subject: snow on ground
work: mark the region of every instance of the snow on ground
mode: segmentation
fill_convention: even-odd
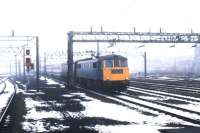
[[[65,88],[65,85],[60,83],[61,84],[59,84],[61,88]]]
[[[154,78],[152,79],[156,80],[163,80],[174,81],[183,80],[183,78],[177,77],[172,77],[163,76]]]
[[[0,111],[1,113],[1,109],[2,109],[6,106],[8,101],[10,97],[10,93],[4,93],[0,95],[0,100],[1,98],[0,103]],[[2,101],[2,99],[3,99],[3,100]]]
[[[97,125],[93,127],[101,133],[131,133],[135,132],[146,133],[159,133],[158,129],[171,128],[169,125],[172,124],[194,125],[174,117],[145,108],[135,105],[130,106],[136,109],[131,109],[127,107],[111,103],[103,102],[97,99],[92,98],[88,96],[84,93],[75,93],[63,94],[62,97],[67,99],[71,97],[78,96],[77,99],[73,99],[81,102],[81,103],[86,109],[80,112],[86,117],[98,117],[120,121],[126,121],[130,123],[129,125],[108,125],[110,126],[102,125]],[[25,102],[27,113],[24,117],[26,120],[22,123],[23,129],[29,132],[45,132],[52,131],[60,129],[61,131],[70,127],[56,124],[56,126],[46,122],[42,119],[48,118],[52,118],[60,120],[64,119],[61,113],[56,111],[37,111],[36,108],[39,107],[46,107],[50,106],[50,105],[38,98],[35,99],[35,100],[29,97],[25,97]],[[23,93],[28,96],[31,95],[31,91],[33,95],[38,93],[33,90],[29,90],[28,92],[24,91]],[[47,79],[48,86],[50,84],[58,85],[58,82],[50,79]],[[79,112],[67,112],[72,116],[78,115]],[[154,97],[144,97],[150,100],[159,100]],[[83,101],[80,101],[79,97],[87,99]],[[55,104],[56,104],[56,101],[47,101]],[[45,129],[48,125],[49,129]],[[61,104],[56,106],[62,106]],[[44,93],[39,92],[42,94]],[[92,127],[87,127],[90,128]]]
[[[70,128],[67,126],[59,125],[53,126],[49,123],[48,123],[41,121],[35,121],[33,122],[23,122],[23,129],[27,131],[28,132],[36,133],[41,132],[41,133],[45,132],[49,132],[58,131],[59,128],[62,132],[62,129]],[[49,126],[50,126],[50,129],[48,130],[44,127]]]
[[[19,89],[17,89],[17,93],[21,93],[20,92],[24,94],[32,96],[30,95],[34,95],[39,94],[42,95],[46,94],[40,91],[38,93],[36,89],[28,89],[27,90],[26,85],[24,85],[20,84],[25,88],[25,90]]]
[[[50,85],[51,85],[55,84],[60,85],[61,88],[65,88],[65,85],[58,82],[52,79],[48,78],[46,78],[47,84]],[[45,77],[41,76],[43,77],[40,77],[40,80],[45,80]]]
[[[25,98],[25,103],[27,112],[28,113],[24,116],[25,120],[22,124],[22,127],[25,131],[30,132],[48,132],[48,130],[44,127],[50,126],[50,130],[52,131],[60,129],[60,130],[68,128],[68,127],[61,125],[54,126],[49,123],[44,122],[42,119],[49,118],[57,119],[62,120],[63,118],[63,117],[59,112],[55,111],[37,111],[36,108],[39,107],[51,107],[45,101],[41,101],[39,98],[34,100],[32,98],[28,97]],[[45,94],[42,92],[36,92],[35,90],[31,90],[25,91],[21,90],[24,94],[28,96],[38,94]],[[49,101],[49,103],[54,103],[57,101]],[[61,106],[63,105],[57,104],[55,105],[57,106]]]
[[[56,84],[60,84],[58,82],[52,79],[48,78],[46,78],[46,81],[48,85]],[[40,80],[45,80],[45,78],[46,77],[42,76],[41,75]]]
[[[52,85],[59,84],[59,83],[52,79],[46,78],[47,83],[48,85]]]
[[[63,118],[63,117],[59,112],[55,111],[38,111],[37,112],[36,107],[47,107],[51,106],[46,103],[46,102],[38,100],[34,100],[31,98],[25,98],[25,102],[27,113],[24,117],[25,118],[25,122],[22,123],[23,129],[29,132],[47,132],[47,129],[46,131],[45,127],[50,126],[50,130],[53,131],[53,130],[64,129],[68,127],[61,125],[54,126],[49,123],[44,122],[42,119],[49,118],[57,119],[62,120]],[[52,101],[50,102],[54,102],[56,101]]]
[[[95,128],[96,129],[100,131],[99,133],[160,133],[157,129],[161,128],[156,126],[138,125],[122,125],[112,126],[108,126],[96,125]]]
[[[37,120],[45,118],[56,118],[60,119],[62,118],[60,114],[59,113],[54,111],[48,112],[40,111],[36,111],[36,107],[50,107],[50,105],[49,105],[45,102],[41,101],[37,101],[30,98],[25,98],[26,108],[28,111],[26,116],[25,117],[26,119],[30,119]]]
[[[92,100],[94,101],[87,102],[83,102],[81,103],[87,107],[87,108],[84,113],[85,114],[88,116],[96,116],[108,118],[116,120],[127,121],[132,123],[143,124],[145,123],[149,125],[155,126],[163,126],[167,124],[173,122],[171,123],[181,122],[179,119],[173,118],[170,116],[166,115],[162,113],[157,113],[159,112],[151,110],[141,107],[135,106],[138,110],[147,111],[150,113],[155,114],[153,115],[146,115],[139,111],[130,109],[127,107],[125,107],[114,104],[100,102],[99,100]],[[97,105],[99,106],[96,106]]]
[[[200,110],[200,103],[196,104],[186,104],[176,105],[176,106],[187,109],[192,111],[196,111],[199,112]]]
[[[186,117],[190,116],[190,118],[195,119],[200,119],[199,115],[191,113],[186,112],[179,110],[175,109],[160,105],[152,103],[145,101],[140,100],[138,99],[132,98],[125,96],[120,96],[118,97],[124,98],[128,100],[136,102],[142,104],[156,108],[158,108],[165,111],[172,112],[175,114],[178,114],[182,116]],[[184,123],[187,124],[189,123]]]
[[[156,101],[171,100],[176,100],[182,102],[186,102],[186,104],[183,104],[171,103],[168,105],[172,104],[171,105],[173,104],[178,107],[186,109],[193,111],[195,111],[199,112],[200,110],[200,104],[199,102],[189,101],[184,99],[176,98],[165,96],[160,97],[160,95],[156,96],[152,97],[154,96],[139,96],[139,98],[141,98],[152,101]]]
[[[148,90],[140,88],[132,87],[129,88],[135,89],[137,89],[133,91],[139,90],[142,91],[144,90],[145,92],[143,93],[148,92],[150,92],[151,94],[151,92],[159,94],[163,95],[162,94],[170,96],[174,97],[173,96],[181,98],[185,99],[184,98],[188,99],[186,98],[193,100],[200,100],[200,98],[199,98],[188,96],[177,94],[176,94],[165,92],[154,90]],[[129,89],[127,90],[131,91],[133,90]]]
[[[130,109],[127,107],[121,106],[114,104],[109,103],[105,103],[87,96],[83,93],[73,93],[73,95],[78,94],[76,95],[80,95],[86,99],[90,99],[87,101],[81,102],[86,108],[86,110],[82,111],[83,114],[88,117],[100,117],[121,121],[126,121],[131,123],[133,124],[127,125],[108,126],[96,125],[95,128],[96,129],[100,131],[100,133],[124,133],[124,132],[128,133],[137,132],[146,133],[146,132],[150,133],[154,133],[158,132],[158,129],[166,128],[167,123],[168,124],[185,124],[190,125],[192,124],[181,120],[162,113],[160,113],[140,107],[137,109],[141,110],[145,111],[145,110],[155,115],[146,115],[141,112],[137,110]]]
[[[70,94],[65,94],[61,96],[64,97],[69,98],[74,96]]]
[[[4,93],[0,94],[0,100],[1,98],[0,103],[0,113],[2,112],[2,108],[3,109],[8,105],[6,104],[10,101],[9,100],[13,94],[14,92],[14,88],[13,84],[8,81],[6,81],[6,89],[5,87]]]
[[[151,101],[158,100],[167,100],[169,98],[165,97],[160,97],[156,96],[158,97],[152,96],[139,96],[139,98],[142,98],[148,100],[153,100]]]
[[[1,83],[0,86],[0,93],[3,91],[4,87],[4,83]]]

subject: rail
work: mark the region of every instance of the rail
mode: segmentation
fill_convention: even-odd
[[[0,117],[0,125],[2,126],[3,121],[11,104],[12,103],[16,93],[17,87],[17,85],[13,83],[14,82],[10,80],[10,81],[14,86],[14,92],[11,97],[10,97],[8,102],[7,105],[3,111],[2,115]],[[5,81],[4,82],[6,85]],[[5,88],[6,88],[6,87],[5,86]]]

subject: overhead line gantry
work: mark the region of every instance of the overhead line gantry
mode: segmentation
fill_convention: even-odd
[[[35,57],[36,61],[36,83],[37,91],[39,91],[39,37],[37,36],[16,36],[14,35],[14,31],[12,31],[12,35],[8,36],[0,36],[0,42],[34,42],[34,43],[36,47],[36,59]],[[24,59],[24,54],[23,56],[23,70],[24,68],[23,73],[24,73],[23,76],[25,76],[25,68],[24,64],[25,60]],[[7,49],[12,49],[12,50],[14,49],[19,50],[16,46],[15,48],[13,47],[8,46]],[[6,48],[7,47],[1,48],[0,46],[0,50],[2,50]],[[4,52],[6,52],[5,50]],[[8,50],[7,52],[9,52]],[[24,50],[24,47],[23,48]]]
[[[82,43],[87,42],[95,42],[100,43],[98,42],[106,43],[104,42],[124,43],[200,43],[200,33],[192,33],[194,32],[188,33],[176,33],[156,32],[91,32],[75,32],[71,31],[69,32],[68,33],[68,60],[67,62],[68,66],[68,70],[67,74],[68,78],[68,83],[69,87],[72,87],[73,85],[73,43],[80,42]]]

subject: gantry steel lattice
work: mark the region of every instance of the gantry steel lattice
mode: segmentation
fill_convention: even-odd
[[[68,32],[68,63],[67,61],[68,67],[68,73],[67,71],[68,79],[68,85],[71,87],[73,84],[73,43],[80,42],[104,42],[123,43],[200,43],[200,33],[192,33],[194,32],[188,33],[176,33],[156,32],[91,32],[75,32],[72,31]]]
[[[72,37],[72,42],[125,42],[130,43],[128,42],[143,43],[199,43],[200,41],[200,33],[164,33],[160,32],[156,33],[152,32],[69,32],[72,34],[73,38]]]
[[[0,36],[0,41],[1,43],[10,42],[34,42],[34,43],[36,47],[36,59],[35,57],[36,61],[36,81],[37,91],[39,91],[39,37],[37,36],[16,36],[14,35],[14,31],[12,31],[12,35],[8,36]],[[22,48],[18,47],[9,46],[5,47],[6,46],[2,47],[0,45],[0,51],[4,53],[8,52],[9,54],[10,52],[15,54],[15,56],[18,54],[22,53],[23,50],[23,56],[25,56],[24,54],[25,46],[24,48],[25,44],[24,46],[20,47]],[[25,65],[24,61],[25,63],[24,57],[23,58],[23,70],[24,68],[23,73],[24,73],[23,75],[25,76],[25,68],[24,63]]]

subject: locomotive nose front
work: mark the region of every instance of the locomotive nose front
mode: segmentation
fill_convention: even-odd
[[[103,77],[104,81],[121,81],[128,80],[129,78],[129,71],[128,66],[121,63],[121,64],[114,63],[114,66],[113,63],[115,61],[106,61],[105,64],[106,64],[103,71]]]

